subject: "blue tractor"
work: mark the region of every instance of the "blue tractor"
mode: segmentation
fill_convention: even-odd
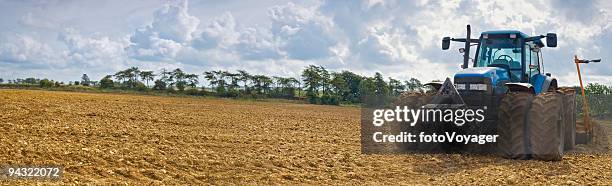
[[[484,31],[478,39],[470,39],[470,26],[468,25],[468,34],[466,38],[456,38],[444,37],[442,43],[442,49],[445,50],[449,49],[450,41],[465,42],[465,48],[459,49],[464,55],[462,70],[456,73],[454,77],[458,90],[467,90],[472,88],[456,81],[462,79],[486,78],[490,79],[491,90],[497,95],[506,93],[508,89],[512,92],[521,91],[531,92],[533,94],[538,94],[548,91],[554,91],[558,88],[556,79],[552,77],[550,73],[544,73],[543,60],[541,50],[544,46],[542,39],[546,37],[546,47],[557,47],[556,34],[550,33],[546,35],[534,36],[531,37],[519,31],[512,30],[494,31]],[[471,46],[477,46],[472,68],[468,68],[470,60],[469,54]],[[484,88],[484,86],[474,86],[474,88]]]
[[[487,153],[496,152],[505,158],[520,159],[561,160],[564,151],[574,147],[576,135],[575,95],[573,89],[559,87],[556,79],[544,71],[542,50],[545,46],[542,40],[546,39],[546,47],[557,47],[557,35],[551,32],[545,35],[529,36],[519,31],[512,30],[488,31],[481,33],[480,38],[470,38],[471,28],[467,25],[467,38],[457,38],[443,37],[442,42],[442,49],[446,50],[450,48],[451,41],[464,43],[464,47],[459,50],[463,55],[462,69],[455,74],[452,82],[448,79],[443,83],[431,83],[438,92],[428,103],[432,104],[449,103],[487,109],[485,122],[469,125],[461,130],[469,134],[492,134],[499,135],[499,142],[488,145],[474,145],[461,148],[471,152]],[[433,132],[453,130],[448,128],[434,128]],[[474,46],[476,51],[474,57],[470,58],[470,49]],[[451,97],[450,102],[441,100]]]

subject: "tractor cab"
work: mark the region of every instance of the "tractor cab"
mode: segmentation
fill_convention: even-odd
[[[459,90],[471,90],[468,84],[477,82],[485,86],[473,86],[495,94],[503,94],[509,89],[512,91],[530,91],[536,94],[549,90],[553,85],[556,89],[556,80],[550,77],[550,74],[544,74],[541,50],[544,46],[542,39],[546,38],[547,47],[556,47],[556,34],[552,33],[545,35],[533,36],[529,36],[519,31],[513,30],[487,31],[482,33],[478,39],[470,39],[470,28],[468,24],[468,36],[465,38],[453,38],[447,37],[443,38],[442,46],[443,50],[447,50],[450,45],[450,41],[464,42],[466,47],[459,49],[464,56],[464,62],[461,70],[456,73],[454,79]],[[472,59],[469,55],[471,46],[476,46],[475,56]],[[472,64],[468,65],[471,60]]]
[[[526,35],[517,31],[491,31],[482,33],[478,46],[475,59],[472,67],[497,67],[502,68],[507,71],[510,82],[522,82],[523,72],[523,62],[530,59],[524,57],[524,49],[526,49],[525,45],[523,41]],[[534,66],[538,67],[539,65]]]

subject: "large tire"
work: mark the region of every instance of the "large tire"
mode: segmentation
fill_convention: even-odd
[[[497,132],[499,136],[498,147],[497,145],[498,154],[505,158],[514,159],[525,159],[529,158],[527,124],[528,116],[533,96],[531,93],[521,92],[512,92],[505,95],[501,102],[499,107]]]
[[[564,150],[566,151],[575,148],[576,128],[576,113],[575,90],[572,88],[564,87],[559,90],[563,93],[563,110],[564,122],[563,120],[565,134],[564,135]]]
[[[562,120],[562,99],[561,94],[554,92],[545,92],[535,96],[534,100],[533,100],[528,121],[530,134],[530,142],[532,154],[535,159],[549,161],[557,161],[562,159],[564,146],[563,144],[564,140],[564,128]]]

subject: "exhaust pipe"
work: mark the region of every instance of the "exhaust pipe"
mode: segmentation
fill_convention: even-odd
[[[467,33],[466,40],[464,48],[464,59],[462,67],[464,69],[468,68],[469,57],[470,53],[471,35],[471,28],[469,24],[467,26]]]

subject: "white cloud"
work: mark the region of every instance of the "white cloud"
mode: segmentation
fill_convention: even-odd
[[[188,5],[186,1],[183,1],[178,4],[166,4],[160,9],[154,12],[153,22],[145,27],[137,30],[130,38],[131,44],[127,49],[130,57],[140,60],[151,61],[172,61],[177,54],[183,47],[183,46],[191,41],[199,24],[199,19],[193,16],[189,15],[187,11]]]
[[[12,63],[16,63],[17,65],[29,67],[51,67],[55,65],[60,65],[62,64],[60,60],[58,60],[61,54],[56,52],[48,45],[43,43],[38,40],[26,35],[16,34],[12,35],[6,36],[0,42],[0,61]]]
[[[277,45],[274,40],[272,34],[267,31],[269,30],[262,29],[252,28],[248,28],[243,30],[235,47],[237,52],[243,59],[250,60],[275,59],[279,58],[281,55]]]
[[[125,61],[125,53],[124,48],[128,45],[128,41],[122,40],[116,41],[112,40],[108,37],[103,36],[96,38],[85,37],[80,34],[75,29],[69,28],[58,36],[58,39],[66,45],[69,51],[65,59],[77,66],[86,67],[105,67],[111,69],[118,69],[122,67]]]
[[[404,41],[406,41],[407,37],[401,30],[394,29],[386,23],[381,23],[368,28],[368,35],[363,39],[357,43],[357,48],[358,50],[356,54],[363,60],[372,63],[384,65],[389,65],[399,61],[412,61],[417,60],[413,50],[411,50],[412,46],[405,45]]]
[[[192,41],[192,46],[195,48],[200,49],[223,48],[227,48],[231,45],[236,43],[239,36],[239,34],[236,30],[236,22],[234,18],[230,12],[225,12],[224,14],[217,18],[213,20],[206,26],[202,30],[200,36]]]
[[[327,58],[333,56],[332,48],[338,43],[334,35],[334,26],[332,20],[323,16],[313,8],[302,7],[289,2],[287,5],[277,6],[272,7],[267,11],[272,22],[271,32],[279,41],[279,48],[285,52],[288,58],[303,60]]]

